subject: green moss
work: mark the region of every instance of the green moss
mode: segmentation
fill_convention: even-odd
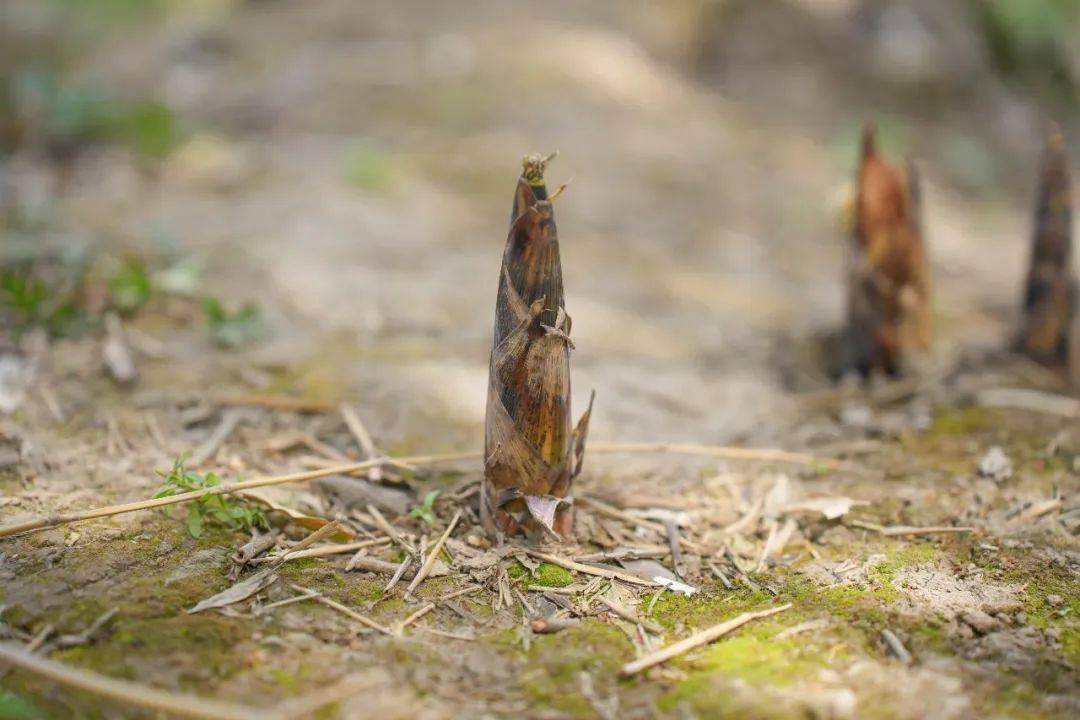
[[[300,694],[304,691],[306,681],[316,675],[312,667],[305,663],[300,663],[293,672],[280,667],[271,668],[269,673],[274,683],[283,689],[286,695],[296,695]]]
[[[573,583],[573,574],[568,570],[559,566],[545,562],[541,562],[538,568],[531,572],[522,563],[516,562],[507,571],[511,579],[521,580],[531,585],[539,585],[549,587],[564,587]]]
[[[763,591],[752,591],[741,586],[734,591],[727,591],[719,584],[702,586],[699,593],[691,597],[668,592],[661,595],[653,606],[653,611],[650,617],[668,629],[677,629],[681,627],[705,627],[716,623],[727,617],[752,609],[759,609],[772,601],[772,596]],[[645,608],[650,603],[651,599],[644,602]]]
[[[694,660],[694,664],[710,672],[717,672],[755,682],[763,682],[780,686],[789,684],[797,678],[810,676],[821,669],[829,666],[835,658],[846,656],[846,652],[831,654],[804,638],[775,639],[775,635],[783,628],[779,623],[759,623],[747,631],[748,626],[731,638],[715,643]]]
[[[765,689],[759,689],[750,697],[733,684],[732,679],[718,673],[695,675],[680,683],[673,689],[658,699],[657,708],[664,713],[677,717],[708,718],[718,720],[742,720],[750,718],[754,720],[804,720],[810,716],[807,712],[771,695]]]
[[[373,602],[379,599],[383,594],[383,589],[386,583],[377,578],[367,577],[362,575],[354,578],[349,578],[346,587],[346,593],[348,600],[356,604],[363,604]]]
[[[44,717],[43,712],[30,700],[10,691],[0,690],[0,720],[34,720]]]
[[[207,681],[228,679],[240,669],[232,657],[235,647],[252,634],[254,628],[250,623],[207,613],[195,615],[181,613],[173,617],[142,620],[125,618],[117,621],[109,641],[79,646],[54,653],[54,659],[113,677],[136,679],[146,668],[167,666],[181,687],[203,688]]]
[[[980,717],[1005,717],[1015,720],[1048,720],[1057,716],[1041,709],[1046,696],[1030,684],[1020,679],[1002,687],[986,688],[981,692],[972,694],[973,708]]]
[[[994,411],[983,407],[969,407],[940,409],[936,414],[929,430],[930,435],[955,436],[965,436],[985,430],[992,425],[994,418]]]
[[[556,565],[543,562],[535,571],[530,583],[549,587],[564,587],[573,583],[573,574],[568,570]]]
[[[345,164],[345,175],[348,182],[356,187],[372,192],[381,193],[389,190],[395,181],[398,171],[395,165],[394,158],[383,149],[368,143],[358,143],[348,151]]]
[[[538,706],[554,708],[571,717],[596,717],[589,700],[581,694],[580,674],[587,671],[592,677],[595,689],[602,696],[606,696],[614,684],[614,678],[620,664],[633,656],[632,645],[623,633],[614,626],[594,620],[586,620],[577,626],[554,635],[534,636],[520,681],[525,692]]]
[[[280,567],[278,573],[283,580],[319,590],[342,590],[348,588],[348,583],[341,572],[334,566],[319,558],[303,558],[287,562]]]
[[[875,593],[883,600],[892,601],[899,597],[899,592],[893,585],[893,580],[897,572],[904,568],[934,561],[940,554],[940,548],[930,543],[920,543],[906,546],[889,552],[884,560],[869,568],[867,572],[868,579],[876,585]]]
[[[1053,628],[1059,632],[1062,654],[1067,662],[1074,665],[1080,664],[1080,583],[1067,568],[1056,565],[1049,565],[1025,555],[1011,554],[1002,556],[1000,560],[1004,566],[1003,577],[1006,581],[1024,585],[1021,600],[1030,625],[1040,629]],[[1052,604],[1046,599],[1051,596],[1061,597],[1062,603]]]

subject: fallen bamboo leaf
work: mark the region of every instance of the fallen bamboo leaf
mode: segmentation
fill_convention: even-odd
[[[308,515],[277,502],[267,494],[251,490],[236,493],[240,496],[263,505],[272,510],[284,514],[298,526],[313,531],[321,528],[332,521],[320,517]],[[346,540],[350,540],[356,538],[356,532],[351,528],[345,525],[339,525],[336,536]]]
[[[1014,522],[1019,523],[1029,522],[1038,519],[1044,515],[1059,509],[1063,506],[1063,502],[1060,498],[1056,498],[1038,502],[1030,506],[1019,515]]]
[[[618,616],[636,625],[640,625],[646,630],[654,634],[660,635],[663,634],[663,628],[651,621],[640,618],[630,610],[616,601],[601,594],[594,596],[594,598]]]
[[[572,480],[581,469],[592,402],[575,429],[571,430],[569,357],[571,321],[565,310],[559,243],[552,205],[543,177],[549,158],[531,154],[523,159],[523,171],[516,188],[497,295],[495,331],[489,369],[489,384],[485,425],[485,478],[481,494],[481,519],[489,534],[524,534],[537,539],[545,530],[562,537],[572,532],[573,508],[570,492]]]
[[[269,567],[259,570],[243,580],[236,583],[225,590],[201,601],[186,612],[193,614],[209,609],[223,607],[245,600],[270,585],[277,580],[277,570],[284,562],[296,558],[304,548],[332,535],[340,525],[336,522],[332,522],[307,536],[295,545],[292,551],[273,559]]]
[[[789,609],[793,606],[789,603],[776,607],[760,611],[744,613],[734,618],[694,634],[689,637],[660,649],[623,665],[620,670],[620,676],[628,677],[661,663],[665,662],[700,646],[710,643],[753,620],[770,616]]]
[[[225,590],[201,601],[187,611],[191,615],[209,609],[222,607],[246,600],[277,580],[276,567],[269,567],[258,571],[246,578],[232,585]]]
[[[932,339],[930,271],[922,234],[919,181],[913,165],[909,164],[906,173],[885,162],[877,151],[874,125],[868,123],[863,132],[862,154],[857,181],[852,250],[848,270],[848,310],[847,365],[866,376],[872,373],[899,374],[910,351],[928,348]]]
[[[1072,186],[1062,133],[1056,125],[1052,125],[1048,133],[1039,172],[1039,183],[1029,265],[1023,302],[1023,320],[1015,342],[1017,349],[1039,363],[1064,374],[1075,383],[1080,383],[1080,296],[1073,260],[1072,235]]]
[[[322,492],[340,504],[345,510],[362,509],[369,505],[373,505],[384,511],[396,516],[407,514],[413,501],[412,494],[403,490],[384,486],[366,479],[339,475],[321,479],[315,484]]]

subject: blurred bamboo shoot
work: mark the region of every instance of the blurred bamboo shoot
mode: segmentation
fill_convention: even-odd
[[[481,519],[488,533],[523,534],[535,540],[550,532],[561,537],[572,532],[573,516],[571,481],[581,470],[591,405],[573,430],[571,424],[569,358],[571,321],[565,310],[559,245],[552,203],[545,186],[544,171],[552,156],[527,155],[523,160],[523,173],[517,182],[498,290],[493,348],[490,361],[485,433],[485,479],[481,495]]]
[[[848,271],[848,366],[867,376],[873,373],[899,374],[912,351],[929,349],[932,337],[931,276],[922,233],[920,180],[914,166],[910,163],[902,171],[882,159],[877,149],[874,125],[867,125],[863,132],[862,153],[858,175],[854,210],[853,245]]]
[[[1074,384],[1080,385],[1080,331],[1077,308],[1079,304],[1076,273],[1073,263],[1072,236],[1072,187],[1062,134],[1056,126],[1051,126],[1040,166],[1030,261],[1023,302],[1023,319],[1016,343],[1018,350],[1040,363],[1070,376]]]

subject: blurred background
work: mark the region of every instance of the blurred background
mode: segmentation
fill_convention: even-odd
[[[876,119],[886,152],[897,162],[911,156],[923,169],[927,236],[934,267],[939,360],[944,363],[969,346],[1001,346],[1016,315],[1027,258],[1036,166],[1048,119],[1061,123],[1074,161],[1080,149],[1080,0],[669,0],[665,3],[480,0],[466,4],[418,0],[1,0],[0,7],[0,199],[3,271],[0,298],[7,343],[24,342],[27,326],[45,327],[56,374],[84,391],[74,410],[154,392],[260,391],[327,401],[358,399],[378,440],[392,452],[479,444],[496,287],[512,192],[524,152],[560,150],[548,173],[550,185],[573,181],[556,203],[569,311],[573,318],[575,407],[597,388],[594,436],[765,442],[799,425],[790,409],[797,394],[827,387],[814,340],[842,323],[845,236],[840,218],[862,122]],[[122,317],[142,357],[135,389],[113,388],[87,342],[104,334],[103,314]]]

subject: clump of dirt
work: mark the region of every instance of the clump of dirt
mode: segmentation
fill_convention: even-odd
[[[960,573],[939,563],[927,563],[899,569],[892,578],[893,586],[898,590],[897,607],[903,612],[918,614],[933,613],[950,620],[976,611],[992,615],[1019,611],[1021,607],[1020,594],[1023,588],[1019,585],[998,583],[988,579],[978,570]]]

